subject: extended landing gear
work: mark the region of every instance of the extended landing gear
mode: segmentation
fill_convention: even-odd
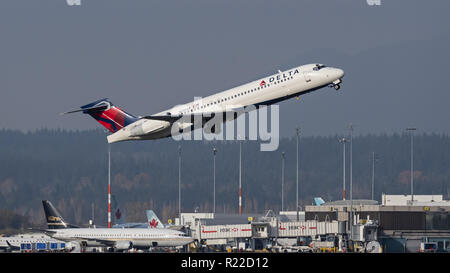
[[[334,81],[330,87],[333,86],[336,91],[340,89],[340,83],[342,83],[342,80],[340,79],[338,79]]]

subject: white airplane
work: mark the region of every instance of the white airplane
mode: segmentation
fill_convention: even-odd
[[[181,225],[171,225],[173,224],[164,225],[157,216],[154,212],[153,210],[146,210],[147,219],[147,223],[129,223],[123,222],[113,225],[112,228],[151,228],[176,230],[184,232],[185,228],[185,227]]]
[[[40,250],[60,250],[65,248],[64,242],[54,239],[50,237],[45,234],[37,233],[32,233],[28,234],[19,234],[11,236],[5,237],[0,237],[0,249],[6,251],[17,251],[21,250],[25,251]]]
[[[322,64],[307,64],[268,76],[234,88],[185,104],[175,106],[169,109],[150,116],[137,117],[127,113],[111,103],[108,99],[102,99],[80,107],[82,109],[66,112],[62,114],[81,112],[90,115],[109,130],[112,134],[107,137],[109,143],[131,140],[144,140],[164,138],[191,130],[204,127],[208,120],[219,114],[223,115],[239,107],[269,105],[314,91],[327,86],[333,87],[338,91],[345,71],[338,68],[328,67]],[[197,125],[192,122],[195,116],[201,116],[201,124]],[[171,127],[175,122],[179,130],[174,133]],[[235,112],[231,117],[222,121],[234,120],[237,116]],[[211,128],[211,133],[216,133],[217,129]]]
[[[53,206],[50,201],[44,200],[43,204],[48,226],[48,229],[44,231],[50,236],[56,239],[68,242],[78,242],[83,247],[87,247],[104,246],[113,248],[119,251],[131,249],[148,249],[151,247],[174,247],[183,246],[193,242],[193,239],[182,232],[174,230],[166,229],[134,228],[76,228],[66,223],[57,210]]]

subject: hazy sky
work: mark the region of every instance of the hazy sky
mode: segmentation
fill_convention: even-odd
[[[0,128],[31,130],[39,128],[56,128],[77,129],[100,128],[94,120],[84,115],[59,116],[60,112],[74,109],[91,101],[106,97],[127,111],[136,115],[152,114],[179,104],[188,102],[197,96],[207,96],[275,72],[311,62],[317,62],[343,68],[346,73],[340,92],[327,88],[306,95],[298,101],[294,99],[280,103],[280,125],[283,135],[292,135],[295,127],[300,126],[305,135],[326,135],[345,132],[348,123],[354,123],[356,133],[382,133],[402,132],[406,127],[415,126],[422,132],[450,133],[449,119],[450,115],[450,52],[450,1],[381,0],[381,6],[368,6],[365,0],[271,0],[188,0],[173,1],[129,0],[81,0],[81,6],[68,6],[65,0],[1,0],[0,8]]]

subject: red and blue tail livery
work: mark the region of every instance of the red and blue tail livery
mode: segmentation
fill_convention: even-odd
[[[113,105],[106,97],[105,99],[101,99],[80,107],[82,112],[91,116],[95,119],[112,133],[114,133],[132,123],[140,119],[124,111],[118,107]]]

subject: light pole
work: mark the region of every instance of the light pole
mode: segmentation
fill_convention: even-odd
[[[239,141],[239,213],[241,216],[242,212],[242,141]]]
[[[299,165],[299,142],[300,128],[296,128],[297,147],[296,152],[296,159],[297,163],[296,168],[296,218],[298,222],[299,220],[299,194]]]
[[[284,176],[285,160],[285,152],[282,152],[282,167],[281,180],[282,184],[281,193],[281,211],[284,211]]]
[[[350,224],[350,237],[352,241],[353,239],[353,201],[352,182],[352,153],[353,135],[353,125],[351,124],[349,125],[350,133],[350,211],[351,209],[350,215],[351,219]]]
[[[343,200],[346,200],[346,179],[345,175],[346,167],[345,169],[346,159],[345,154],[346,150],[345,145],[346,142],[350,142],[345,138],[341,138],[343,139],[339,139],[339,142],[343,144]]]
[[[111,144],[108,143],[108,228],[111,228],[111,147],[110,149]]]
[[[91,226],[94,227],[95,227],[95,205],[93,201],[91,204],[91,216],[92,222]]]
[[[181,222],[181,145],[178,146],[179,162],[179,176],[178,183],[179,181],[178,190],[178,209],[180,220]]]
[[[213,149],[213,213],[215,213],[216,205],[216,192],[215,194],[216,188],[216,155],[217,151],[215,147]]]
[[[374,190],[375,174],[375,164],[378,159],[377,156],[378,155],[374,153],[376,152],[372,152],[372,177],[371,194],[371,200],[374,200]]]
[[[417,128],[407,128],[406,130],[410,132],[411,138],[411,153],[410,151],[411,159],[411,163],[410,161],[411,167],[410,175],[411,183],[411,205],[413,205],[414,198],[413,197],[414,179],[413,168],[413,135],[415,130],[417,130]]]

